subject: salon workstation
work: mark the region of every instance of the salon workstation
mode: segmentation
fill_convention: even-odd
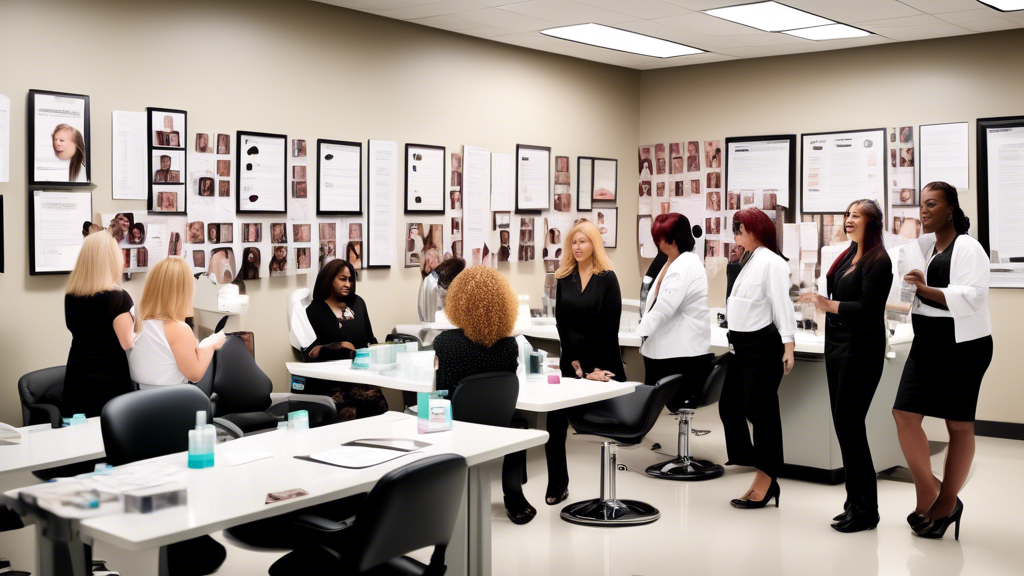
[[[714,3],[706,0],[212,0],[205,2],[12,0],[0,15],[0,303],[0,572],[3,576],[337,574],[570,575],[769,574],[1019,574],[1024,563],[1015,479],[1024,477],[1024,405],[1017,350],[1024,321],[1024,213],[1019,202],[1024,142],[1024,4],[1017,0],[792,0]]]

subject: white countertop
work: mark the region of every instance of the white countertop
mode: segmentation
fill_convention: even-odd
[[[22,433],[21,444],[0,446],[0,476],[17,472],[25,472],[77,463],[105,456],[99,417],[88,418],[86,425],[71,426],[55,429],[51,428],[50,424],[41,424],[17,429]]]

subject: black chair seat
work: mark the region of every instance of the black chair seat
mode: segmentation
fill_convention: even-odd
[[[278,417],[267,412],[249,412],[247,413],[238,413],[221,416],[217,418],[230,422],[239,428],[246,436],[257,432],[274,430],[281,419]]]

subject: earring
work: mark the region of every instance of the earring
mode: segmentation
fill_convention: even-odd
[[[949,214],[947,218],[947,221],[951,221],[953,219],[953,215],[951,214]]]

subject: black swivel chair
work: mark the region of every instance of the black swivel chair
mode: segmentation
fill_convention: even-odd
[[[50,423],[53,428],[60,428],[62,424],[60,406],[66,370],[66,366],[56,366],[27,373],[18,380],[18,389],[22,405],[23,425],[27,426],[46,423]]]
[[[601,498],[571,504],[563,508],[560,515],[563,520],[575,524],[597,526],[631,526],[649,524],[659,519],[660,513],[656,508],[644,502],[618,499],[615,492],[616,458],[616,446],[637,446],[653,427],[666,403],[675,395],[682,382],[680,374],[664,377],[653,386],[639,386],[630,394],[590,404],[577,411],[570,413],[569,420],[577,434],[594,435],[609,438],[602,443]]]
[[[460,381],[451,397],[453,420],[500,427],[509,427],[514,413],[519,391],[519,380],[515,373],[508,372],[488,372],[467,377]]]
[[[655,478],[686,481],[704,480],[718,478],[724,474],[724,467],[705,460],[698,460],[691,457],[689,440],[691,432],[702,433],[691,429],[691,422],[697,408],[707,406],[718,402],[724,383],[728,360],[731,355],[727,354],[715,359],[711,353],[702,358],[701,367],[692,373],[684,376],[685,381],[677,393],[666,405],[672,414],[679,416],[679,432],[676,458],[650,466],[646,470],[646,474]]]
[[[451,453],[423,458],[392,471],[383,476],[369,493],[351,523],[332,523],[318,516],[307,518],[302,515],[295,516],[295,523],[318,537],[311,539],[310,545],[290,553],[273,564],[268,572],[272,576],[285,576],[315,574],[331,574],[337,576],[362,574],[406,576],[439,576],[445,573],[445,552],[453,534],[468,476],[467,464],[463,457]],[[425,565],[404,555],[429,546],[435,547],[429,565]]]
[[[194,429],[197,411],[206,411],[209,417],[211,410],[209,398],[193,385],[178,385],[144,390],[118,396],[104,406],[101,416],[101,427],[107,463],[116,466],[188,450],[188,431]],[[226,549],[208,535],[199,537],[160,548],[160,563],[167,566],[169,576],[196,576],[214,573],[226,558]]]

